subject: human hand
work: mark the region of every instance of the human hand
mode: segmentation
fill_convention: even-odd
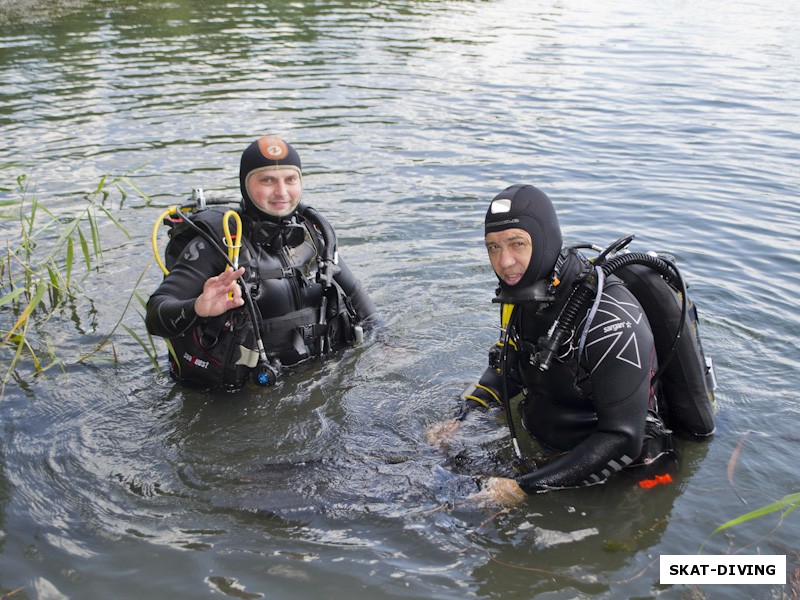
[[[433,424],[427,428],[424,434],[425,440],[428,444],[438,447],[443,446],[454,433],[458,430],[460,423],[458,419],[453,418]]]
[[[489,505],[496,505],[508,507],[519,505],[524,501],[527,495],[517,483],[514,479],[498,477],[490,477],[484,480],[481,490],[467,496],[467,500],[484,506]]]
[[[231,309],[242,306],[244,302],[241,289],[236,281],[244,272],[244,267],[234,270],[227,270],[217,276],[209,278],[205,283],[202,294],[196,299],[194,307],[195,313],[200,317],[212,317],[220,315]]]

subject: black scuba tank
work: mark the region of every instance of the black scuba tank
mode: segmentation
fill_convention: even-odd
[[[621,279],[635,296],[644,309],[653,333],[659,362],[668,360],[661,375],[659,383],[662,408],[666,408],[666,413],[661,415],[668,427],[678,434],[691,437],[707,437],[715,430],[714,415],[713,365],[705,357],[699,335],[697,309],[687,296],[687,315],[674,352],[670,359],[669,355],[681,322],[681,299],[677,291],[656,271],[640,264],[632,264],[616,270],[614,274]]]

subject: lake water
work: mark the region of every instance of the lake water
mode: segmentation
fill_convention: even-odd
[[[0,164],[5,189],[21,174],[30,175],[30,191],[57,215],[72,215],[104,174],[125,175],[151,198],[111,193],[105,205],[132,237],[103,226],[104,264],[82,284],[86,296],[41,326],[65,363],[36,377],[28,360],[19,366],[0,403],[0,596],[17,599],[266,598],[772,598],[798,595],[800,516],[774,513],[711,536],[719,524],[798,491],[800,220],[797,205],[800,169],[800,2],[514,0],[229,2],[95,0],[47,2],[0,3]],[[708,444],[683,444],[674,483],[644,491],[628,476],[594,488],[535,496],[516,509],[480,507],[466,501],[476,473],[501,472],[510,456],[503,418],[473,421],[446,455],[424,444],[423,428],[452,414],[462,388],[484,371],[487,350],[498,336],[493,277],[482,246],[482,220],[489,198],[516,182],[534,183],[555,199],[567,240],[602,244],[635,232],[634,248],[674,253],[699,307],[704,345],[717,364],[717,434]],[[339,231],[342,251],[388,320],[382,334],[330,361],[284,377],[276,387],[213,395],[181,389],[153,366],[135,339],[118,327],[111,346],[86,364],[75,360],[122,322],[142,334],[137,301],[124,310],[136,284],[145,297],[161,280],[149,246],[150,228],[165,206],[183,201],[197,185],[213,196],[236,198],[239,153],[262,133],[278,133],[294,144],[305,162],[305,201],[323,211]],[[659,586],[660,554],[786,554],[787,586]],[[16,242],[20,224],[6,212],[0,223],[3,246]],[[451,466],[457,453],[466,456],[465,476]],[[0,330],[9,331],[13,315],[1,312]]]

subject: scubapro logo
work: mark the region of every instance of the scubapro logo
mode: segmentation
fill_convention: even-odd
[[[513,224],[519,224],[520,220],[517,218],[511,218],[513,219],[508,219],[496,222],[490,222],[486,223],[485,228],[492,228],[510,225]]]
[[[200,255],[200,251],[204,250],[205,248],[204,242],[201,240],[193,240],[187,247],[184,253],[184,259],[188,261],[194,261],[198,259]]]

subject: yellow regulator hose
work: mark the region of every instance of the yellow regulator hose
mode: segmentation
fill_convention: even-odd
[[[238,262],[241,245],[241,239],[240,235],[242,228],[241,218],[237,212],[233,210],[228,210],[223,216],[223,227],[229,260],[233,263],[233,267],[229,266],[225,270],[234,269],[238,269]],[[230,219],[232,216],[236,226],[235,232],[232,234],[230,230]],[[227,297],[232,298],[233,293],[229,292]]]
[[[233,210],[228,210],[223,217],[223,227],[228,259],[234,264],[233,268],[237,270],[241,244],[241,240],[240,236],[242,228],[242,223],[239,214]],[[162,260],[160,254],[158,246],[158,232],[161,224],[167,217],[175,217],[179,215],[181,211],[191,212],[192,207],[179,207],[177,204],[169,207],[161,213],[155,222],[153,227],[151,240],[154,256],[158,265],[164,274],[168,275],[169,271]],[[230,224],[230,220],[231,216],[235,222],[235,230],[231,233]],[[231,269],[230,264],[225,270]]]
[[[233,264],[233,270],[238,269],[238,261],[241,245],[240,234],[242,227],[241,219],[238,213],[233,210],[228,210],[223,216],[223,228],[225,236],[225,241],[228,253],[228,258]],[[230,230],[230,219],[232,216],[237,226],[233,235]]]
[[[164,264],[160,256],[160,253],[158,247],[158,239],[157,237],[159,228],[164,219],[165,219],[169,216],[174,216],[178,214],[178,205],[174,205],[167,208],[157,219],[154,224],[152,232],[152,237],[151,241],[154,255],[157,263],[164,275],[168,275],[169,271]]]

